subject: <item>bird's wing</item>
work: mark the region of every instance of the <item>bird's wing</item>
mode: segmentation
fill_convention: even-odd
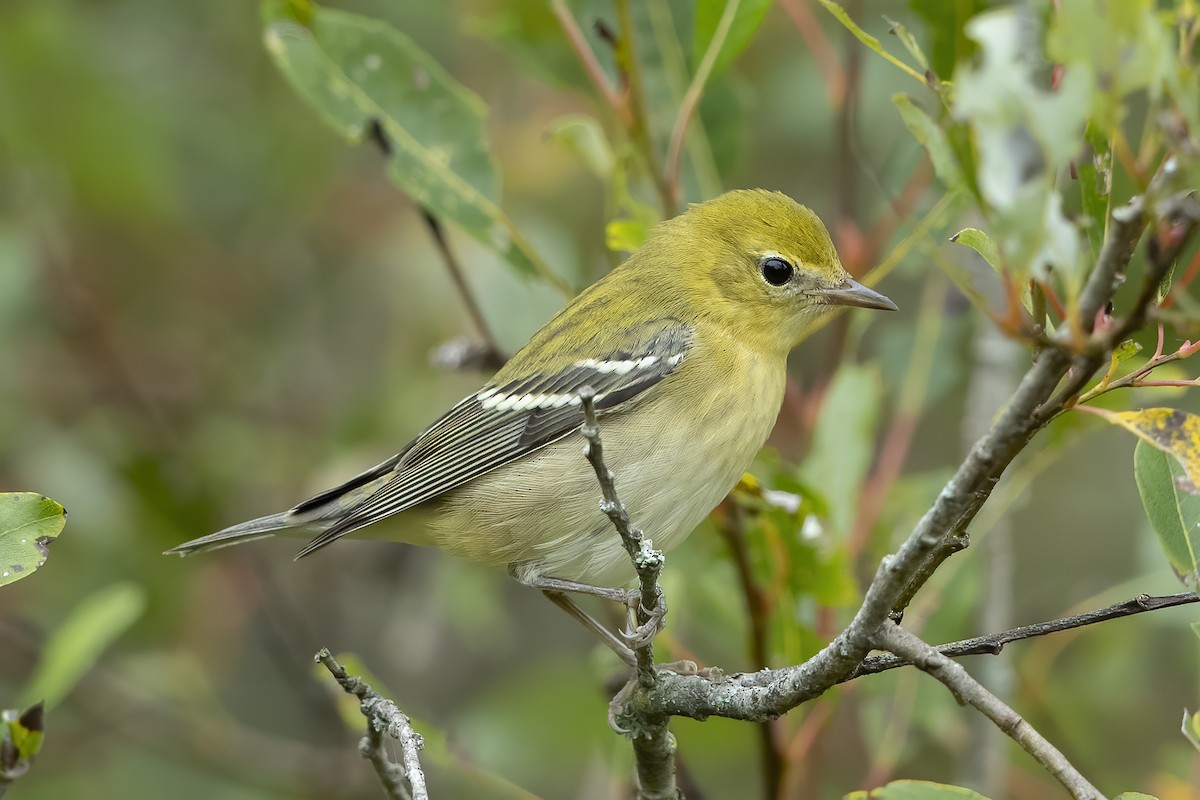
[[[661,320],[654,335],[615,351],[569,361],[564,366],[500,384],[492,383],[457,404],[398,455],[345,484],[298,505],[293,512],[312,510],[390,473],[392,477],[378,489],[348,508],[340,509],[335,522],[298,553],[297,559],[325,546],[347,534],[443,494],[483,474],[521,458],[575,431],[584,420],[578,390],[589,385],[596,391],[594,403],[598,414],[611,413],[653,387],[679,367],[692,345],[693,328],[673,320]]]

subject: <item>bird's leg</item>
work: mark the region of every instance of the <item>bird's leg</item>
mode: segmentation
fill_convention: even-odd
[[[603,587],[577,582],[541,576],[524,578],[514,573],[518,580],[526,585],[549,592],[587,594],[618,602],[628,606],[632,603],[636,602],[637,592],[633,590]]]
[[[619,638],[581,608],[563,591],[551,589],[542,589],[543,593],[549,600],[562,609],[586,627],[610,648],[623,662],[632,667],[636,667],[636,658],[632,650]]]

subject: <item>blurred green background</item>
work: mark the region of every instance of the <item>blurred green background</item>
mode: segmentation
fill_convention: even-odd
[[[605,723],[606,687],[617,664],[549,603],[505,577],[425,550],[352,540],[293,564],[296,541],[271,541],[188,560],[162,558],[161,550],[239,520],[281,509],[390,455],[487,375],[433,367],[430,350],[473,329],[415,206],[387,181],[379,152],[339,141],[285,83],[265,51],[256,3],[163,3],[156,0],[4,0],[0,19],[0,489],[45,492],[72,515],[42,572],[0,591],[0,707],[23,704],[46,645],[69,616],[119,594],[130,625],[49,713],[47,747],[13,797],[377,797],[378,789],[330,681],[310,664],[318,646],[353,653],[432,741],[427,764],[434,796],[567,798],[620,798],[631,755]],[[722,186],[781,189],[825,218],[848,266],[858,275],[888,254],[941,195],[929,178],[908,182],[925,158],[888,99],[905,78],[853,41],[815,2],[772,7],[750,46],[710,89],[700,110]],[[972,220],[942,219],[881,286],[903,311],[840,323],[800,348],[774,446],[788,466],[809,454],[821,398],[840,363],[858,363],[882,401],[853,434],[872,449],[894,418],[921,318],[936,318],[936,346],[904,472],[889,494],[862,561],[842,570],[847,592],[792,598],[800,653],[850,609],[878,554],[904,534],[1006,394],[1026,355],[985,338],[988,324],[949,288],[928,253],[966,261],[945,239]],[[607,270],[605,186],[547,133],[565,113],[604,115],[543,3],[466,0],[432,3],[341,0],[338,7],[380,18],[406,32],[489,105],[488,133],[504,179],[504,208],[568,283],[581,287]],[[941,641],[983,633],[988,565],[1011,563],[1000,627],[1059,616],[1136,595],[1180,590],[1149,533],[1130,472],[1132,438],[1089,420],[1060,424],[1031,447],[1028,492],[1013,492],[1008,545],[969,549],[924,606],[927,639]],[[1196,797],[1197,754],[1178,732],[1182,708],[1199,704],[1194,610],[1180,609],[1013,647],[996,677],[1015,705],[1099,784],[1177,799]],[[790,715],[778,729],[805,750],[793,777],[797,797],[830,797],[895,776],[957,782],[982,774],[970,718],[941,687],[910,671],[862,680]],[[671,651],[731,670],[751,667],[743,602],[725,542],[707,525],[667,561]],[[563,301],[551,288],[518,278],[490,252],[451,227],[451,242],[501,346],[514,351]],[[760,782],[757,727],[723,720],[675,722],[685,768],[708,798],[752,796]],[[1000,744],[1005,798],[1051,798],[1058,790],[1023,755]],[[881,39],[887,13],[929,42],[919,3],[863,1],[846,6]],[[856,77],[849,110],[831,97],[812,39],[814,22],[833,60]],[[685,54],[692,39],[689,3],[650,3],[669,12]],[[598,50],[589,19],[613,17],[606,2],[573,5]],[[768,459],[757,472],[765,484],[794,470]],[[1061,456],[1040,473],[1039,452],[1061,440]],[[885,224],[893,202],[904,211],[897,225]],[[964,16],[984,4],[955,2]]]

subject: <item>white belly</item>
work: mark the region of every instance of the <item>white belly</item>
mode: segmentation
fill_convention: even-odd
[[[592,469],[582,453],[583,437],[575,433],[527,458],[481,477],[439,500],[429,522],[430,542],[449,552],[483,562],[508,565],[521,580],[541,576],[608,586],[624,584],[635,576],[616,530],[599,508],[601,491]],[[781,366],[758,385],[737,394],[709,387],[687,408],[672,407],[672,393],[648,399],[639,408],[599,421],[606,463],[614,473],[617,491],[635,526],[642,529],[657,549],[667,551],[681,543],[725,496],[749,466],[774,425],[781,402],[785,375]],[[662,423],[652,426],[637,423],[648,415]],[[729,426],[730,418],[744,420],[740,425]]]

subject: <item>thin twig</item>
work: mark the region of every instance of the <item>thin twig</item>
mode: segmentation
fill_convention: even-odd
[[[844,100],[846,84],[846,75],[836,52],[816,17],[812,12],[807,0],[782,0],[780,4],[802,36],[806,45],[823,76],[829,101],[834,108],[839,107]]]
[[[381,696],[359,677],[349,675],[341,664],[335,660],[328,649],[323,648],[315,655],[315,660],[327,668],[343,690],[359,699],[361,712],[367,719],[367,734],[359,745],[363,757],[370,760],[388,797],[397,800],[430,800],[419,758],[419,751],[425,746],[422,737],[413,730],[410,718],[391,701]],[[400,743],[402,763],[398,764],[392,761],[386,750],[383,739],[384,733]]]
[[[431,235],[463,303],[478,333],[483,340],[482,356],[475,360],[487,369],[495,370],[503,366],[507,359],[497,342],[472,291],[467,283],[461,264],[451,249],[440,219],[427,209],[421,208],[421,215]]]
[[[1200,602],[1200,597],[1194,593],[1182,593],[1174,595],[1160,596],[1139,595],[1129,600],[1100,609],[1072,616],[1018,627],[1001,632],[935,646],[938,652],[950,658],[958,658],[974,655],[997,655],[1009,643],[1060,632],[1151,611],[1181,606]],[[850,677],[855,678],[904,666],[912,663],[896,656],[871,656],[866,659]]]
[[[753,669],[759,670],[768,667],[768,630],[771,602],[762,588],[755,579],[750,561],[750,554],[747,546],[743,512],[736,500],[731,498],[727,505],[727,512],[717,526],[718,532],[728,545],[738,577],[750,626],[749,650]],[[759,724],[759,734],[765,797],[774,798],[779,796],[783,778],[784,766],[776,721],[769,720]]]
[[[632,120],[630,106],[627,96],[618,91],[608,77],[564,0],[552,0],[551,5],[552,11],[562,27],[586,74],[606,103],[626,128],[632,127]]]
[[[587,441],[583,452],[594,470],[603,495],[600,506],[617,531],[638,575],[640,588],[640,600],[637,611],[638,626],[654,625],[649,635],[641,638],[633,647],[638,662],[637,667],[639,682],[652,686],[656,678],[653,668],[653,639],[661,626],[657,624],[654,615],[665,610],[663,596],[658,580],[665,560],[662,553],[653,549],[651,540],[646,538],[641,530],[634,528],[626,508],[617,495],[614,476],[603,461],[603,447],[594,407],[595,391],[591,386],[584,386],[578,391],[585,417],[580,433]]]
[[[681,195],[681,161],[683,145],[687,130],[698,106],[716,61],[730,30],[741,0],[726,0],[724,10],[681,103],[672,128],[664,172],[674,203],[677,204]]]
[[[636,677],[618,695],[618,699],[651,688],[657,684],[658,676],[653,664],[653,639],[661,629],[666,610],[666,604],[658,581],[664,562],[663,554],[653,549],[651,540],[645,538],[642,531],[633,527],[626,509],[617,495],[614,476],[603,461],[603,448],[594,405],[596,392],[591,386],[583,386],[578,391],[585,418],[579,432],[587,441],[583,452],[594,470],[603,495],[600,506],[617,531],[638,575],[640,588],[640,601],[637,611],[637,628],[626,633],[636,657]],[[639,800],[674,800],[680,795],[676,783],[675,760],[676,742],[669,728],[669,717],[665,714],[636,716],[613,715],[610,720],[632,739],[638,778]],[[614,707],[625,705],[614,699]]]
[[[890,622],[885,624],[875,639],[878,646],[912,662],[919,668],[942,682],[952,693],[960,704],[973,706],[990,719],[1006,734],[1012,738],[1060,782],[1076,800],[1103,800],[1103,795],[1073,767],[1066,757],[1015,711],[971,677],[963,667],[920,639],[914,634]]]
[[[655,144],[648,120],[645,96],[634,44],[634,25],[629,0],[614,0],[618,23],[618,33],[615,49],[617,66],[628,92],[629,119],[628,132],[641,153],[652,181],[658,193],[664,218],[674,216],[677,209],[676,201],[664,172],[660,167]]]
[[[483,348],[478,348],[472,361],[462,360],[461,365],[452,363],[448,360],[434,362],[442,366],[452,366],[458,368],[477,365],[481,368],[495,370],[504,364],[507,359],[499,347],[474,296],[467,283],[461,265],[451,249],[440,219],[427,208],[421,207],[421,214],[471,320],[484,343]],[[385,157],[392,158],[395,149],[379,120],[371,119],[368,125],[366,138],[375,145]]]

